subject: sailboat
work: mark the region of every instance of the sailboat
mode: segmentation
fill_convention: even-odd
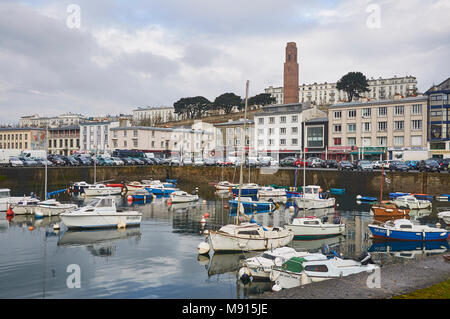
[[[47,161],[45,161],[45,184],[44,195],[45,199],[37,204],[35,210],[34,208],[34,213],[36,218],[46,216],[55,216],[68,211],[78,208],[77,204],[66,203],[68,204],[61,203],[53,199],[48,199],[48,170]],[[46,135],[46,154],[45,159],[48,155],[48,128],[47,126]]]
[[[239,217],[241,209],[241,200],[243,181],[243,174],[242,170],[245,159],[245,149],[242,153],[243,159],[240,164],[240,175],[237,211],[236,224],[230,224],[222,226],[218,231],[210,231],[208,237],[210,244],[205,241],[198,246],[198,250],[199,254],[204,254],[209,253],[210,247],[216,252],[245,251],[262,250],[274,249],[280,247],[285,246],[291,242],[293,238],[293,233],[282,227],[264,227],[257,224],[249,222],[239,223]],[[244,129],[242,130],[243,140],[245,140],[246,124],[248,97],[249,81],[246,82],[246,94],[244,116]]]

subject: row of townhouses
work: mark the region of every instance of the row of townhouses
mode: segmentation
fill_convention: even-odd
[[[29,117],[23,117],[19,128],[0,128],[0,149],[41,149],[47,147],[50,153],[68,155],[80,152],[110,153],[116,149],[133,149],[151,152],[163,157],[177,156],[200,157],[221,157],[240,156],[244,150],[249,156],[267,155],[280,159],[291,156],[319,157],[325,159],[419,159],[433,157],[450,157],[450,115],[449,106],[450,78],[440,84],[432,87],[422,95],[406,97],[401,93],[395,94],[390,98],[377,99],[364,97],[354,102],[342,102],[329,105],[327,112],[319,109],[316,103],[309,100],[298,103],[266,105],[246,120],[230,120],[212,124],[199,121],[190,126],[160,127],[154,125],[176,120],[173,108],[139,108],[130,115],[88,118],[78,114],[65,114],[55,119],[33,117],[34,125]]]

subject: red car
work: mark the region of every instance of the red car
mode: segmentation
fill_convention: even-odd
[[[232,166],[232,162],[224,160],[219,160],[218,162],[217,160],[217,164],[221,166]]]
[[[298,160],[294,162],[294,166],[299,167],[304,167],[306,162],[306,166],[308,166],[308,162],[307,161],[303,161],[300,157],[299,159],[296,159]]]

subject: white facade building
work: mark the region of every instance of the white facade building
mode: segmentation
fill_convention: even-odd
[[[24,116],[20,118],[20,127],[34,127],[45,128],[47,127],[52,128],[68,126],[73,126],[77,125],[82,121],[86,119],[84,115],[69,112],[69,113],[62,114],[58,116],[52,117],[41,117],[37,114],[29,116]]]
[[[159,107],[154,107],[140,108],[133,110],[133,122],[136,124],[144,120],[150,121],[152,125],[166,122],[176,120],[180,117],[176,113],[175,115],[174,107],[166,106]]]
[[[110,144],[110,131],[111,129],[119,126],[119,121],[115,122],[86,122],[80,123],[80,152],[89,152],[100,153],[109,152],[113,150]]]
[[[394,76],[393,78],[383,79],[382,78],[376,79],[372,78],[368,80],[369,87],[370,91],[364,94],[364,97],[377,100],[392,99],[397,94],[405,97],[412,96],[417,90],[417,82],[416,78],[412,76],[398,77]],[[336,83],[326,83],[303,84],[299,86],[299,102],[303,102],[310,101],[317,105],[328,105],[347,101],[347,96],[345,92],[336,89]],[[271,94],[271,96],[276,98],[278,104],[282,104],[284,99],[283,92],[283,87],[271,87],[265,89],[265,93]]]

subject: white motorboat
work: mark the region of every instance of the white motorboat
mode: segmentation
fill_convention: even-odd
[[[442,211],[444,212],[440,212],[437,214],[438,218],[439,218],[443,219],[446,224],[450,224],[450,211]]]
[[[358,261],[341,258],[335,254],[326,253],[318,254],[312,254],[301,257],[294,257],[283,263],[282,266],[274,266],[270,274],[270,280],[276,283],[272,289],[275,291],[292,288],[313,282],[323,281],[324,280],[343,277],[363,272],[372,272],[377,269],[380,269],[378,265],[374,264],[369,253],[365,252],[360,257]]]
[[[223,226],[217,231],[209,231],[209,237],[212,249],[216,252],[225,251],[243,251],[264,250],[273,249],[285,246],[291,242],[293,238],[293,233],[282,227],[263,227],[255,223],[243,223],[238,225],[230,224]]]
[[[270,274],[272,267],[277,265],[280,266],[286,261],[293,257],[303,257],[310,254],[307,252],[298,252],[294,249],[290,247],[282,247],[266,251],[262,254],[251,258],[248,258],[243,261],[238,273],[238,278],[245,283],[245,282],[259,280],[269,280]]]
[[[299,197],[295,197],[293,198],[297,206],[301,209],[310,209],[327,208],[335,206],[335,198],[322,196],[320,193],[320,186],[312,185],[307,186],[303,187],[303,194]]]
[[[85,195],[88,196],[103,196],[116,195],[121,194],[123,188],[119,187],[107,187],[106,185],[102,184],[95,184],[97,185],[92,185],[84,189]]]
[[[183,191],[176,191],[171,193],[170,196],[170,201],[173,203],[181,203],[198,201],[199,197],[197,194],[197,189],[192,193],[194,194],[188,194],[187,192]]]
[[[20,201],[12,207],[13,210],[15,215],[35,214],[34,213],[34,212],[37,206],[40,202],[40,200],[36,198],[25,198],[21,201]]]
[[[286,189],[276,189],[272,187],[260,187],[257,195],[259,199],[271,199],[276,203],[280,202],[282,203],[286,203],[287,201]]]
[[[43,201],[39,202],[34,210],[34,214],[37,216],[56,216],[68,211],[78,208],[79,207],[75,204],[67,203],[64,204],[59,202],[54,199],[50,199]]]
[[[424,209],[431,208],[432,204],[430,201],[426,200],[420,200],[415,197],[411,195],[404,195],[406,196],[402,196],[395,198],[394,202],[398,207],[402,208],[404,207],[410,209]]]
[[[339,218],[334,221],[337,223],[323,223],[321,219],[314,216],[309,216],[305,217],[298,217],[293,219],[292,223],[285,226],[286,228],[294,233],[294,239],[301,239],[305,240],[331,237],[340,235],[345,233],[345,224],[341,223],[341,219]]]
[[[30,196],[15,197],[11,197],[10,194],[10,189],[6,188],[2,189],[0,189],[0,211],[7,211],[10,206],[14,207],[15,206],[20,202],[23,200],[31,200],[34,198]]]
[[[140,225],[142,217],[142,214],[136,211],[123,211],[116,208],[115,198],[111,196],[105,197],[96,197],[86,206],[61,214],[60,217],[63,223],[69,228],[104,228],[132,226]]]
[[[92,186],[92,184],[88,184],[87,182],[83,181],[79,182],[77,182],[72,185],[72,191],[76,193],[83,193],[85,188]]]
[[[215,187],[216,187],[217,190],[226,190],[230,191],[231,188],[235,188],[239,186],[238,184],[234,184],[227,181],[221,181],[217,183]]]

